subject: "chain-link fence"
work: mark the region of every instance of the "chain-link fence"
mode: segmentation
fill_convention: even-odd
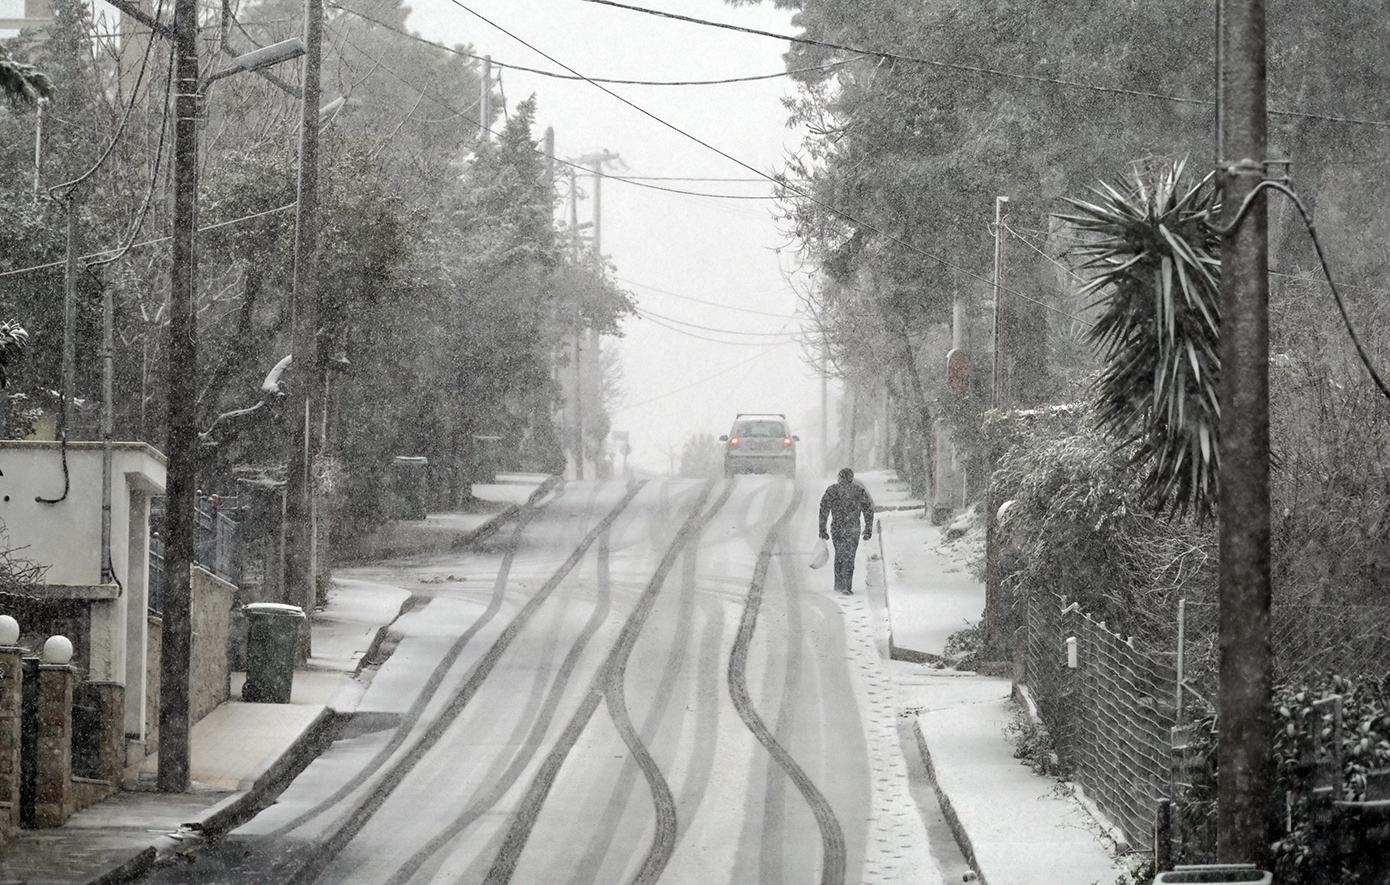
[[[1042,718],[1071,774],[1103,812],[1122,829],[1135,847],[1152,848],[1154,818],[1159,800],[1170,795],[1171,729],[1175,721],[1176,672],[1172,662],[1136,649],[1133,640],[1122,637],[1063,599],[1034,597],[1029,602],[1025,674]]]
[[[1183,603],[1175,614],[1178,626],[1176,648],[1154,648],[1117,634],[1063,598],[1037,594],[1028,600],[1025,677],[1063,762],[1104,813],[1124,830],[1134,847],[1152,848],[1154,822],[1160,798],[1174,799],[1174,851],[1188,862],[1201,861],[1214,842],[1209,798],[1194,793],[1192,788],[1210,783],[1211,748],[1201,729],[1189,725],[1214,712],[1218,685],[1218,611],[1215,603]],[[1270,612],[1275,684],[1333,672],[1352,679],[1383,676],[1390,671],[1390,606],[1277,605]]]

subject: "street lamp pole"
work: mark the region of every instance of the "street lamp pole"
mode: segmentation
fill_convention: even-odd
[[[318,140],[320,93],[320,71],[323,0],[306,0],[299,169],[293,280],[292,350],[296,379],[290,389],[288,405],[293,437],[287,480],[286,521],[287,534],[286,583],[288,602],[300,604],[308,613],[316,602],[316,537],[312,469],[318,450],[316,431],[320,409],[317,329],[318,323]],[[301,652],[306,658],[310,651],[308,630],[301,632]]]

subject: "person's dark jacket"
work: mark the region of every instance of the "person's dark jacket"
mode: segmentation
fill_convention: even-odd
[[[861,513],[863,518],[863,539],[868,540],[872,534],[874,507],[871,497],[863,485],[856,481],[847,483],[837,482],[829,486],[822,496],[819,509],[819,531],[821,537],[826,537],[827,517],[832,517],[831,526],[836,536],[847,536],[857,534],[861,528]]]

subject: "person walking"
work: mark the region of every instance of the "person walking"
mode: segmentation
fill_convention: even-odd
[[[852,594],[852,581],[858,544],[862,533],[862,539],[867,542],[872,537],[874,505],[871,497],[863,485],[855,480],[853,470],[847,466],[839,471],[837,481],[826,489],[821,499],[819,509],[819,538],[831,539],[834,547],[834,589],[844,595]],[[828,517],[831,529],[827,532]]]

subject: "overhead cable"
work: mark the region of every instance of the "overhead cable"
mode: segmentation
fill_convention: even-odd
[[[643,406],[688,390],[729,373],[768,354],[784,345],[779,344],[770,346],[746,359],[732,364],[719,371],[680,387],[630,405],[625,405],[614,409],[614,414]]]
[[[595,87],[652,120],[743,168],[770,181],[787,191],[824,209],[828,212],[922,256],[969,277],[994,286],[996,281],[969,270],[958,264],[892,235],[877,227],[827,203],[808,192],[792,185],[788,180],[780,179],[741,160],[638,105],[601,84],[584,77]],[[510,31],[472,9],[459,0],[449,0],[455,5],[555,64],[581,77],[577,71]],[[1035,301],[1022,293],[1000,285],[999,289],[1029,301]]]
[[[281,206],[216,223],[200,227],[196,230],[201,233],[237,224],[268,215],[284,212],[295,208],[296,201]],[[157,244],[170,240],[172,236],[161,236],[115,249],[102,250],[78,256],[79,260],[97,259],[97,263],[105,257],[118,252],[122,253],[131,249]],[[5,271],[0,271],[0,278],[63,266],[66,262],[62,260]]]
[[[606,78],[592,78],[593,82],[621,85],[631,85],[665,87],[678,87],[724,85],[781,78],[797,74],[829,70],[844,65],[846,61],[836,61],[820,65],[768,74],[714,79],[664,81]],[[340,10],[408,38],[459,56],[475,60],[483,60],[482,56],[424,38],[354,9],[335,3],[325,3],[326,7]],[[550,78],[583,82],[590,79],[574,74],[561,73],[501,62],[494,59],[491,63],[493,67],[529,73]]]
[[[742,312],[787,320],[799,318],[795,315],[781,314],[734,306],[697,298],[672,292],[642,283],[616,276],[614,280],[679,299],[729,310]]]
[[[636,308],[637,314],[646,318],[662,320],[691,328],[720,334],[731,335],[768,338],[773,337],[795,337],[794,333],[787,333],[784,329],[772,332],[751,332],[726,329],[701,325],[667,316],[642,308]]]
[[[1047,84],[1106,94],[1144,98],[1191,105],[1215,106],[1214,100],[1106,86],[1033,74],[1026,74],[876,50],[853,47],[835,42],[795,36],[682,15],[608,0],[583,0],[587,2],[679,21],[795,43],[853,53],[872,58],[913,63],[961,72],[980,74],[1021,81]],[[1332,115],[1271,109],[1269,115],[1390,128],[1390,121],[1369,120]]]

